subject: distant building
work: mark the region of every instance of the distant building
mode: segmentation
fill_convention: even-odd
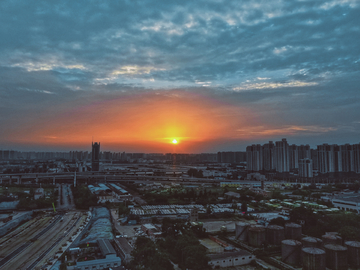
[[[35,190],[34,199],[36,200],[44,197],[44,190],[43,188],[39,188]]]
[[[95,142],[96,143],[92,143],[92,171],[99,171],[100,159],[100,141],[99,143]]]
[[[198,221],[199,217],[198,212],[198,210],[195,206],[194,208],[190,210],[190,215],[189,217],[190,221]]]
[[[246,150],[246,154],[247,170],[250,171],[258,171],[263,170],[263,149],[261,145],[259,144],[254,144],[252,145],[247,147]]]
[[[346,195],[342,195],[334,197],[332,200],[333,205],[338,208],[342,210],[351,211],[349,210],[355,211],[358,213],[360,213],[360,194],[348,194]]]
[[[273,170],[275,169],[274,158],[275,145],[274,144],[272,141],[269,141],[269,143],[263,145],[263,169],[267,171]]]
[[[289,172],[290,168],[289,157],[289,146],[285,138],[281,140],[283,141],[277,141],[275,144],[275,168],[277,172]]]
[[[308,158],[304,158],[299,160],[299,176],[302,177],[313,177],[313,167],[312,160]]]

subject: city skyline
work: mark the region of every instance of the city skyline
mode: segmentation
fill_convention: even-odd
[[[360,3],[355,0],[291,1],[280,0],[243,2],[205,1],[160,2],[155,0],[144,3],[103,1],[99,3],[84,1],[64,1],[54,4],[41,0],[35,5],[23,0],[14,2],[6,0],[0,3],[0,33],[4,38],[0,42],[0,149],[24,151],[51,151],[88,150],[92,137],[101,143],[104,150],[111,151],[158,153],[209,153],[221,151],[244,151],[249,144],[261,144],[286,138],[293,144],[308,144],[313,148],[324,143],[341,145],[359,143],[360,125],[360,50],[358,45],[360,29]]]

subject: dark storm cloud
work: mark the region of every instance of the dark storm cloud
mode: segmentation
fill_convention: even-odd
[[[28,121],[32,116],[37,117],[47,109],[54,115],[71,107],[77,102],[81,104],[90,103],[101,94],[104,99],[123,93],[140,94],[147,91],[183,89],[192,93],[201,92],[214,98],[242,106],[258,106],[266,122],[276,124],[283,122],[287,124],[336,126],[339,130],[342,123],[347,123],[349,136],[360,128],[355,123],[360,120],[360,111],[355,109],[359,105],[360,45],[360,3],[356,0],[296,1],[275,0],[233,1],[89,1],[15,1],[5,0],[0,3],[0,103],[0,124],[5,124]]]

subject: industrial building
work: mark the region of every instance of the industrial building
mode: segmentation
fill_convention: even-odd
[[[337,208],[348,211],[355,211],[358,213],[360,213],[360,195],[358,194],[349,194],[345,195],[341,195],[334,198],[332,200],[333,205]]]
[[[208,255],[210,259],[209,264],[213,267],[219,266],[220,267],[230,267],[235,266],[246,265],[248,264],[255,259],[255,255],[252,254],[247,251],[243,250],[239,250],[241,251],[227,252],[216,254],[212,254]]]
[[[121,265],[121,258],[117,257],[115,249],[113,247],[108,239],[99,239],[98,238],[97,243],[100,249],[103,258],[99,259],[91,260],[87,261],[77,262],[75,267],[73,269],[77,270],[102,269],[112,267],[117,267]]]
[[[126,263],[128,263],[130,262],[132,258],[131,253],[133,249],[131,245],[129,243],[126,238],[122,237],[115,239],[115,247],[119,254],[121,259]]]

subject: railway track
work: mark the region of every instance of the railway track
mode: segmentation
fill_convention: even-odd
[[[35,236],[33,238],[26,242],[18,248],[5,257],[0,261],[0,268],[7,264],[10,261],[14,258],[20,253],[33,244],[34,241],[44,234],[49,230],[58,222],[59,222],[62,217],[62,215],[59,215],[55,221],[48,225],[48,226]]]
[[[67,233],[62,236],[59,237],[50,247],[50,248],[43,252],[30,266],[26,268],[26,270],[30,270],[34,269],[39,262],[55,247],[60,242],[66,237],[67,237],[69,233],[76,225],[80,220],[81,219],[81,215],[67,231]]]
[[[23,228],[17,231],[16,230],[14,231],[9,235],[3,238],[0,245],[1,249],[0,250],[0,256],[3,257],[14,250],[15,250],[19,247],[25,242],[23,241],[28,241],[39,229],[39,227],[45,227],[49,221],[46,217],[45,219],[36,220],[30,224]]]

